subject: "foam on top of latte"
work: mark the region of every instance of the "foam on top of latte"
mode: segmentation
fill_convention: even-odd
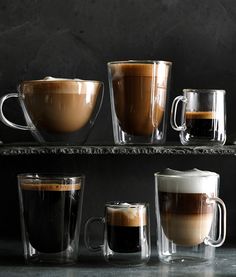
[[[155,175],[158,176],[158,191],[177,193],[214,193],[216,190],[219,176],[217,173],[209,171],[203,171],[195,168],[187,171],[183,171],[173,170],[168,168],[160,172]]]
[[[144,206],[140,207],[140,206],[124,203],[119,208],[115,207],[108,207],[107,210],[107,218],[108,224],[113,225],[120,226],[133,227],[142,226],[147,224],[146,215],[146,207]]]

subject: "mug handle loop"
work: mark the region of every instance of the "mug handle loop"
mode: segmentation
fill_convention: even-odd
[[[207,200],[209,204],[212,203],[216,203],[218,208],[218,214],[219,220],[218,218],[219,226],[219,231],[217,240],[215,240],[209,237],[205,238],[204,243],[213,247],[220,247],[224,243],[226,236],[226,207],[224,203],[220,198],[216,197],[212,197]]]
[[[84,241],[86,248],[92,252],[97,252],[102,250],[104,244],[96,246],[92,246],[90,243],[90,235],[88,231],[89,226],[94,223],[96,222],[104,224],[105,223],[105,219],[102,217],[91,217],[90,220],[89,218],[85,224],[84,231]]]
[[[19,98],[19,95],[16,93],[9,93],[11,94],[4,95],[4,96],[0,98],[0,119],[5,125],[16,129],[25,130],[34,130],[36,129],[32,126],[25,126],[17,124],[14,123],[8,120],[5,116],[3,112],[3,106],[5,101],[10,98]]]
[[[177,108],[180,101],[182,101],[184,105],[184,110],[186,106],[187,98],[184,96],[177,96],[173,101],[171,108],[171,110],[170,123],[172,128],[177,131],[181,131],[185,130],[186,127],[185,122],[181,125],[179,126],[176,121]]]

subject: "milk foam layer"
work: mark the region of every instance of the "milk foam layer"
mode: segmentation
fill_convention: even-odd
[[[158,191],[177,193],[216,193],[219,176],[217,173],[208,171],[203,171],[195,168],[187,171],[183,171],[173,170],[168,168],[158,173],[157,172],[156,176],[158,180]]]
[[[144,206],[139,206],[126,203],[123,203],[120,208],[112,207],[107,207],[107,215],[109,224],[113,225],[122,226],[139,226],[146,225],[146,207]]]

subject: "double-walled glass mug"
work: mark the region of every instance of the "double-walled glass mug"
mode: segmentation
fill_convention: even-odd
[[[24,250],[24,256],[27,263],[74,263],[78,260],[79,246],[79,239],[83,197],[84,183],[84,176],[58,176],[35,174],[20,174],[18,177],[18,186],[20,206],[20,215],[22,230],[22,235]]]
[[[105,204],[105,213],[104,217],[92,217],[86,222],[85,229],[85,246],[91,251],[102,251],[105,259],[108,262],[119,265],[142,265],[147,263],[150,257],[149,210],[149,205],[145,203],[136,203],[114,202]],[[93,246],[90,244],[89,227],[91,224],[97,222],[104,224],[104,241],[103,245],[97,246]]]
[[[183,96],[179,96],[175,98],[172,104],[171,115],[171,125],[173,129],[180,132],[180,140],[183,145],[223,145],[226,141],[226,122],[225,99],[225,90],[207,89],[183,89]],[[181,124],[182,125],[178,126],[176,118],[178,103],[182,101],[183,102],[181,118]]]
[[[162,144],[165,142],[166,132],[166,104],[168,97],[168,93],[170,82],[171,62],[163,61],[145,61],[132,60],[128,61],[108,62],[108,72],[110,92],[112,116],[114,140],[116,144]]]
[[[224,202],[218,197],[219,183],[219,176],[217,173],[195,169],[187,171],[179,171],[168,169],[155,174],[155,188],[157,227],[158,243],[157,241],[159,259],[165,263],[198,263],[202,262],[209,263],[214,259],[215,251],[215,247],[221,246],[224,242],[226,234],[226,208]]]
[[[85,142],[100,110],[103,97],[103,83],[98,81],[92,81],[76,79],[60,79],[50,77],[40,80],[24,81],[17,87],[18,93],[11,93],[4,96],[0,99],[0,120],[6,125],[10,127],[22,130],[30,130],[36,139],[41,143],[49,142],[74,143],[80,144]],[[19,125],[11,122],[6,118],[3,112],[3,105],[6,100],[13,97],[18,98],[27,124],[26,126]]]

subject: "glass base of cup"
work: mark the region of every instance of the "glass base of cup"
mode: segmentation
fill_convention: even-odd
[[[167,256],[159,258],[161,262],[165,263],[166,264],[184,264],[188,265],[201,264],[210,264],[212,263],[212,259],[207,259],[203,257],[186,256],[174,255],[170,255],[172,256]]]
[[[157,129],[150,135],[146,136],[144,136],[132,135],[125,132],[119,127],[118,126],[118,131],[117,129],[115,133],[114,131],[114,140],[115,144],[122,145],[137,145],[139,144],[160,145],[165,143],[165,138],[164,134]]]

